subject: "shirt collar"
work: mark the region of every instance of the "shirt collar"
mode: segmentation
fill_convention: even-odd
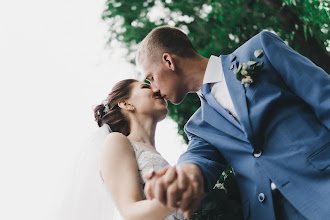
[[[204,76],[203,81],[203,85],[209,83],[214,83],[221,82],[222,80],[223,74],[221,74],[222,68],[222,66],[221,57],[220,57],[212,55],[211,56],[209,59],[206,70]],[[201,95],[201,90],[200,90],[196,92],[198,93],[196,94]]]
[[[211,55],[211,56],[209,59],[208,63],[203,80],[203,85],[209,83],[216,83],[222,81],[223,74],[221,74],[222,67],[221,58],[217,56]]]

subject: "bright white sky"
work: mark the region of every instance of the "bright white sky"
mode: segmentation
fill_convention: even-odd
[[[18,1],[0,1],[0,98],[1,102],[0,123],[1,134],[0,143],[0,219],[13,220],[22,219],[45,220],[63,190],[63,180],[71,167],[73,159],[79,150],[79,147],[96,127],[92,113],[92,106],[101,102],[106,96],[115,82],[125,78],[136,78],[136,69],[127,62],[122,49],[111,50],[105,46],[107,39],[107,26],[100,18],[106,0],[59,0],[55,1],[43,0]],[[176,134],[177,130],[176,125],[172,120],[167,119],[159,124],[156,137],[159,150],[171,164],[175,163],[179,155],[185,148],[181,138]]]

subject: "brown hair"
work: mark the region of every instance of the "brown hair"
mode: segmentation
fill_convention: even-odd
[[[145,37],[140,46],[137,52],[136,61],[137,64],[141,64],[144,60],[159,59],[160,54],[155,53],[168,53],[177,55],[181,57],[189,58],[197,56],[197,51],[193,46],[190,40],[186,34],[178,28],[166,26],[161,26],[154,29]]]
[[[110,126],[111,130],[115,132],[119,132],[127,136],[130,132],[129,122],[127,118],[123,114],[120,107],[118,105],[119,102],[129,99],[132,89],[132,84],[139,81],[133,79],[127,79],[121,81],[114,85],[104,104],[97,105],[94,109],[94,116],[97,123],[100,128],[105,123]],[[109,112],[105,112],[106,105],[109,109]]]

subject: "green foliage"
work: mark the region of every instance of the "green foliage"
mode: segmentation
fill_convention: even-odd
[[[179,105],[175,105],[169,102],[168,106],[169,112],[170,117],[177,123],[179,128],[178,133],[183,136],[184,140],[188,143],[188,139],[183,130],[184,125],[185,125],[192,114],[197,110],[200,105],[200,101],[198,97],[195,93],[189,93],[186,97],[184,101],[184,102]]]
[[[185,0],[181,1],[167,0],[108,0],[106,3],[107,7],[103,13],[102,18],[108,23],[110,36],[109,42],[116,41],[122,43],[128,50],[128,58],[133,64],[138,43],[154,28],[161,25],[167,25],[179,27],[187,33],[196,49],[202,56],[207,57],[211,55],[229,54],[249,39],[263,30],[274,31],[294,49],[307,57],[330,73],[330,42],[329,38],[330,12],[330,5],[329,0],[223,0],[216,1],[212,0]],[[199,213],[194,215],[192,219],[241,219],[238,191],[230,167],[220,179],[225,189],[216,189],[214,194],[218,202],[202,209]],[[185,100],[179,105],[169,104],[169,116],[178,123],[178,132],[187,141],[183,128],[187,121],[200,105],[200,101],[196,94],[188,94]]]
[[[243,215],[241,207],[240,195],[233,172],[229,165],[223,172],[213,190],[205,200],[205,201],[197,211],[191,216],[190,220],[239,220],[243,219]]]
[[[329,38],[330,12],[330,3],[329,1],[293,0],[283,0],[283,7],[288,6],[296,14],[297,14],[301,21],[303,21],[304,36],[305,36],[306,40],[309,33],[312,37],[315,34],[317,40],[326,47],[330,45]],[[297,29],[300,27],[296,26],[295,28]],[[291,37],[290,41],[293,38]]]
[[[103,14],[102,18],[109,24],[109,29],[110,35],[109,42],[116,41],[123,43],[125,47],[129,50],[128,58],[133,63],[135,58],[136,45],[154,28],[161,25],[167,25],[176,26],[184,30],[192,41],[194,46],[200,54],[206,57],[213,55],[227,54],[230,53],[253,36],[265,29],[275,31],[280,37],[288,42],[291,47],[313,60],[318,54],[325,53],[329,55],[325,48],[330,48],[330,41],[328,38],[330,19],[329,1],[307,0],[284,0],[283,3],[279,0],[224,0],[216,1],[206,0],[202,1],[190,0],[179,1],[169,0],[107,0],[107,7]],[[178,133],[184,136],[183,128],[185,123],[199,106],[200,104],[197,95],[189,94],[183,103],[179,105],[169,105],[169,114],[178,124],[179,129]],[[320,45],[323,51],[310,53],[303,50],[306,44],[299,44],[295,37],[301,27],[304,31],[304,39],[313,36]],[[288,18],[287,22],[283,21],[283,15],[279,14],[285,10],[298,16],[300,20],[297,20],[293,30],[288,29],[285,24],[293,19]],[[271,6],[279,3],[281,7],[277,8]],[[323,62],[325,66],[330,64],[330,59],[329,62]]]

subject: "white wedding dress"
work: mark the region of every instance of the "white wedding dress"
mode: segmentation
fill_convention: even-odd
[[[102,143],[104,142],[105,138],[112,130],[107,126],[102,126],[96,133],[90,143],[83,147],[81,156],[78,160],[70,182],[70,186],[67,191],[59,209],[53,217],[53,220],[120,220],[124,219],[120,215],[105,186],[100,175],[100,155]],[[143,190],[144,182],[142,178],[143,173],[147,172],[151,169],[157,170],[169,164],[163,157],[157,153],[145,150],[140,147],[135,143],[131,141],[132,146],[134,150],[139,170],[141,191],[144,196]],[[176,211],[169,216],[164,220],[184,219],[182,214]]]
[[[131,141],[131,143],[135,152],[135,156],[137,161],[138,166],[140,175],[140,181],[141,191],[144,196],[143,189],[144,182],[142,178],[143,174],[151,170],[155,170],[156,171],[170,164],[168,164],[168,163],[160,154],[145,150],[138,146],[138,144]],[[176,211],[172,213],[173,214],[169,216],[164,220],[174,220],[175,218],[180,219],[184,219],[183,215]]]

